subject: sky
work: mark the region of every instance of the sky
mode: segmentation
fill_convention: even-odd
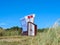
[[[50,27],[54,24],[56,20],[60,18],[60,1],[58,0],[0,0],[0,27],[7,28],[14,27],[12,26],[17,26],[21,27],[20,18],[21,18],[30,14],[35,14],[35,18],[34,22],[37,26],[39,28],[46,28]]]

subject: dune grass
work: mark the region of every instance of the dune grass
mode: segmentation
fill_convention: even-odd
[[[57,29],[53,28],[51,28],[46,32],[39,32],[41,33],[38,32],[36,36],[4,36],[0,37],[0,45],[60,45],[60,28],[55,28]]]

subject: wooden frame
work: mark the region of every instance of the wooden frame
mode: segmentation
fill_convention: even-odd
[[[35,23],[30,22],[29,21],[27,25],[28,29],[27,27],[28,36],[35,36],[37,33],[37,25],[33,24]]]
[[[36,36],[37,35],[37,25],[35,25],[34,23],[30,22],[27,23],[27,31],[25,31],[22,33],[22,35],[26,35],[26,36]],[[30,25],[29,25],[30,24]],[[30,30],[31,30],[31,31]],[[33,30],[33,31],[32,31]],[[30,31],[30,32],[29,32]]]

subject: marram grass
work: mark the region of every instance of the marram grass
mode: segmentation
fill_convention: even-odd
[[[37,35],[33,37],[29,36],[9,36],[5,37],[7,36],[0,37],[0,45],[60,45],[60,28],[50,28],[47,32],[37,33]]]

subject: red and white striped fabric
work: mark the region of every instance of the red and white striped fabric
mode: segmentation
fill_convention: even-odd
[[[26,22],[30,22],[34,23],[34,20],[35,14],[30,14],[32,15],[25,16]]]
[[[28,16],[28,19],[33,18],[32,14],[31,16]]]

